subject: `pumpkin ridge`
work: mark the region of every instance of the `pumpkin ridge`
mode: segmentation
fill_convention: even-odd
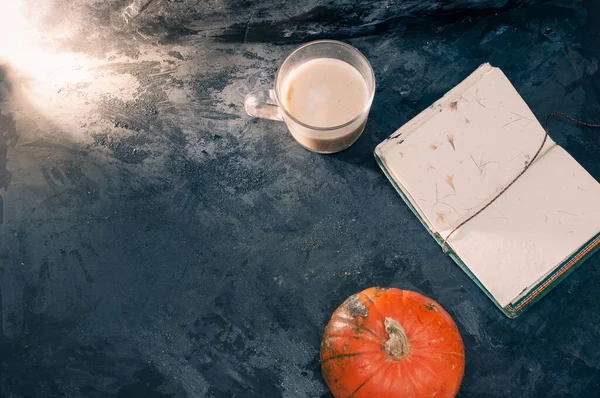
[[[367,328],[360,328],[358,332],[364,331],[370,333],[362,333],[357,336],[357,330],[355,329],[344,331],[339,334],[330,334],[327,339],[336,338],[346,338],[363,339],[366,341],[377,344],[382,344],[384,341],[371,330]]]
[[[393,377],[388,377],[389,379],[390,380],[386,391],[387,391],[386,398],[390,398],[390,392],[391,394],[393,384],[397,380]],[[388,369],[388,373],[389,372],[391,368],[393,372],[391,373],[397,373],[396,364],[394,364],[393,368],[391,365]],[[394,398],[393,395],[391,398]]]
[[[408,307],[412,310],[413,313],[416,317],[419,322],[420,325],[423,325],[423,322],[416,309],[415,309],[412,305]],[[435,321],[435,319],[431,321]]]
[[[414,393],[417,384],[419,386],[419,382],[415,380],[414,379],[411,374],[411,372],[406,371],[406,363],[404,362],[400,362],[400,366],[403,366],[404,368],[402,372],[403,377],[404,379],[409,381],[410,382],[405,385],[413,387],[412,388]],[[415,397],[417,396],[416,394]]]
[[[435,354],[446,355],[453,355],[457,356],[464,357],[464,353],[457,352],[451,351],[447,352],[441,351],[436,350],[436,346],[425,346],[415,345],[415,355],[425,357],[428,355],[430,350],[435,352]]]
[[[434,375],[437,375],[437,373],[434,369],[424,364],[427,362],[428,358],[428,357],[421,356],[426,360],[424,361],[419,361],[419,367],[429,372]],[[414,355],[411,359],[416,362],[417,362],[416,359],[420,356],[418,355]]]
[[[383,364],[374,371],[373,371],[371,375],[366,379],[350,394],[349,398],[351,398],[374,377],[379,373],[384,366],[390,366],[390,363],[383,363]]]
[[[332,356],[324,360],[322,360],[322,364],[324,364],[327,362],[331,360],[340,359],[357,356],[365,354],[368,354],[379,353],[379,350],[374,350],[372,351],[364,351],[353,353],[332,355]]]
[[[404,318],[406,311],[406,294],[404,294],[404,291],[401,291],[401,295],[402,305],[401,304],[402,312],[400,318]]]
[[[347,322],[353,319],[350,316],[346,317],[342,317],[338,315],[334,316],[330,319],[333,320],[343,322]]]
[[[332,316],[331,321],[342,323],[345,325],[350,326],[354,323],[353,320],[349,319],[342,318],[338,317],[333,317]]]
[[[366,298],[371,302],[371,304],[375,305],[375,303],[373,299],[366,293],[363,293]]]
[[[373,374],[367,378],[362,384],[360,384],[356,390],[350,394],[349,398],[351,398],[370,380],[376,375],[374,374]]]
[[[450,355],[456,356],[460,357],[464,357],[465,356],[464,353],[448,352],[442,352],[439,354]]]
[[[400,367],[401,368],[400,373],[401,379],[402,377],[403,384],[407,389],[410,388],[411,385],[407,382],[406,370],[404,368],[404,362],[398,362],[397,367],[397,368]],[[411,394],[410,394],[407,392],[406,394],[408,398],[412,398]]]
[[[363,325],[361,326],[362,330],[366,331],[370,333],[379,339],[380,342],[384,342],[386,340],[384,339],[383,339],[374,331],[367,326],[365,325]]]
[[[427,329],[430,326],[437,321],[436,319],[432,319],[431,321],[426,324],[422,324],[422,322],[418,328],[413,328],[410,333],[413,338],[417,337],[417,341],[418,341],[418,337],[417,336]]]
[[[367,331],[379,339],[379,341],[383,342],[384,340],[381,336],[371,329],[364,323],[362,325],[358,325],[358,320],[354,317],[350,319],[342,318],[338,316],[332,316],[331,320],[345,323],[345,325],[350,326],[354,326],[354,325],[361,330]]]
[[[371,308],[372,308],[378,313],[381,318],[385,318],[384,314],[380,311],[375,302],[368,294],[363,292],[363,294],[369,301],[372,305]]]

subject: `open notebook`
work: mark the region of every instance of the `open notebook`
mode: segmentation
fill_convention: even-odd
[[[381,167],[408,205],[440,244],[458,224],[487,204],[498,192],[515,178],[541,145],[545,132],[529,108],[500,69],[484,64],[442,98],[404,125],[376,148],[375,155]],[[482,289],[507,316],[515,318],[600,247],[600,184],[562,148],[548,138],[542,152],[523,176],[489,207],[455,232],[448,241],[448,249],[453,259]]]

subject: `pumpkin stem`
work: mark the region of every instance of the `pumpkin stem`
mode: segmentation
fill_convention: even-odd
[[[401,324],[392,318],[386,317],[385,320],[385,330],[388,335],[388,339],[385,342],[384,347],[384,351],[389,358],[393,360],[401,360],[410,354],[411,350],[411,346],[405,331]]]

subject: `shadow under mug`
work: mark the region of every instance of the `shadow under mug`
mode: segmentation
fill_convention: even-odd
[[[375,92],[375,78],[373,70],[367,58],[355,48],[345,43],[332,40],[320,40],[307,43],[293,51],[283,62],[276,75],[274,89],[257,91],[248,94],[245,99],[245,110],[251,116],[273,120],[284,121],[295,140],[302,146],[311,151],[324,154],[336,153],[350,147],[360,136],[364,130]],[[366,84],[368,92],[367,100],[360,113],[350,120],[340,125],[329,127],[317,127],[304,123],[293,116],[282,101],[284,85],[289,74],[298,66],[308,61],[321,58],[331,58],[343,61],[354,67],[362,76]]]

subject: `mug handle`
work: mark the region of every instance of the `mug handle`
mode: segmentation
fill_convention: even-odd
[[[251,116],[259,118],[274,120],[283,121],[283,116],[280,108],[277,103],[276,99],[275,91],[271,89],[272,90],[262,90],[251,92],[245,97],[244,106],[246,112]]]

